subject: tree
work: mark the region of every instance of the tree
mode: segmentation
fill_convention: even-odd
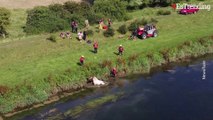
[[[10,23],[10,11],[5,8],[0,8],[0,37],[5,37],[5,36],[9,34],[6,32],[6,28]]]

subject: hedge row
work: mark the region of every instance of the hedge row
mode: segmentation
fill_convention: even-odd
[[[74,20],[78,22],[80,28],[84,26],[84,22],[87,18],[89,20],[90,24],[98,23],[98,21],[102,18],[109,18],[119,20],[123,20],[127,18],[126,11],[126,2],[121,2],[121,0],[95,0],[92,6],[90,3],[84,2],[78,3],[69,1],[64,3],[63,5],[61,4],[56,4],[50,5],[46,7],[42,6],[33,8],[33,9],[28,11],[27,24],[26,22],[25,32],[29,34],[36,34],[46,32],[54,32],[67,29],[70,27],[70,22]]]

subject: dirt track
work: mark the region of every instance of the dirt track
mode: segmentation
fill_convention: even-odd
[[[82,0],[0,0],[0,7],[11,8],[26,8],[24,9],[29,8],[33,8],[35,6],[44,6],[55,3],[63,3],[67,1],[76,1],[78,2]]]

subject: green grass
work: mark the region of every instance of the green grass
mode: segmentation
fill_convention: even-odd
[[[111,38],[105,38],[101,35],[97,33],[94,37],[88,38],[92,40],[97,39],[100,45],[100,49],[99,54],[95,55],[88,50],[92,50],[92,46],[85,43],[79,43],[76,39],[68,40],[60,40],[56,43],[51,42],[45,39],[49,36],[48,35],[30,36],[22,39],[22,40],[9,43],[5,43],[0,45],[0,80],[0,84],[12,86],[16,85],[26,80],[30,82],[35,82],[40,80],[47,76],[50,73],[56,73],[66,69],[66,68],[70,68],[73,70],[80,67],[76,64],[80,56],[83,55],[86,57],[86,62],[99,62],[106,59],[114,59],[116,56],[112,53],[117,51],[117,47],[120,43],[125,47],[126,51],[124,57],[126,57],[134,53],[145,53],[148,51],[157,51],[164,47],[173,47],[177,45],[182,43],[187,40],[195,40],[202,36],[206,36],[213,33],[213,26],[212,21],[213,17],[212,12],[201,11],[196,15],[191,15],[185,16],[174,13],[168,16],[158,16],[154,17],[158,20],[157,26],[159,30],[159,38],[151,38],[144,41],[139,40],[137,41],[128,41],[126,36],[124,39],[118,39],[117,37]],[[143,10],[131,13],[132,15],[143,16]],[[115,28],[120,25],[115,24]]]
[[[92,45],[89,45],[83,42],[81,43],[75,39],[75,34],[72,40],[57,38],[57,42],[52,42],[48,40],[49,34],[45,34],[29,36],[26,36],[22,29],[26,15],[25,11],[21,10],[17,10],[12,11],[12,25],[8,29],[12,36],[1,42],[0,47],[0,85],[7,86],[10,88],[17,88],[23,89],[23,93],[15,93],[19,96],[24,96],[24,98],[20,97],[19,101],[23,101],[30,96],[34,96],[28,101],[25,102],[30,104],[30,103],[46,99],[50,89],[56,86],[55,82],[60,85],[81,83],[90,74],[100,76],[106,72],[108,72],[108,69],[98,69],[88,70],[77,65],[80,56],[83,55],[86,57],[86,64],[91,64],[96,65],[100,63],[104,60],[108,60],[113,61],[113,65],[118,57],[112,52],[117,52],[117,47],[121,44],[125,47],[125,52],[123,58],[125,59],[134,54],[144,55],[148,53],[155,53],[166,48],[173,48],[184,43],[186,41],[195,41],[202,37],[212,35],[213,31],[213,11],[200,10],[196,15],[179,15],[170,8],[145,8],[147,9],[135,11],[128,14],[133,18],[154,18],[158,20],[157,27],[160,35],[156,38],[150,38],[144,41],[140,40],[135,41],[127,40],[129,33],[126,34],[124,38],[120,39],[118,37],[118,32],[113,38],[104,38],[102,32],[99,33],[95,32],[96,29],[94,25],[91,29],[93,29],[95,34],[88,39],[92,40],[98,40],[100,48],[98,54],[94,54],[89,50],[93,50]],[[13,107],[12,101],[14,96],[9,94],[8,96],[0,98],[0,103],[7,102],[8,106]],[[156,16],[156,12],[160,9],[167,9],[172,11],[172,15],[162,16]],[[116,29],[123,24],[129,25],[132,20],[124,22],[115,22],[112,26]],[[35,89],[24,89],[24,86],[35,87]],[[133,67],[137,70],[137,65],[141,63],[134,63]],[[48,78],[48,82],[44,79],[52,75],[54,79]],[[154,56],[158,61],[162,61],[158,56]],[[68,70],[70,71],[64,76],[64,71]],[[145,62],[142,64],[146,65],[148,61],[144,59]],[[25,94],[27,93],[32,93],[32,95]],[[60,33],[54,33],[58,36]],[[40,99],[36,97],[41,96]]]

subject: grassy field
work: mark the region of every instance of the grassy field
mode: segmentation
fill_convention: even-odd
[[[29,36],[26,36],[22,29],[24,25],[26,17],[26,10],[12,10],[12,24],[8,29],[11,36],[5,40],[0,41],[0,85],[9,87],[10,89],[21,88],[22,90],[22,86],[32,86],[38,95],[47,93],[51,88],[51,83],[48,83],[44,80],[49,76],[58,76],[53,81],[58,84],[75,83],[85,81],[85,78],[92,74],[95,75],[100,76],[104,73],[109,72],[109,69],[104,69],[100,71],[88,70],[88,72],[94,72],[92,73],[87,73],[86,69],[84,69],[77,64],[81,55],[84,55],[86,59],[86,64],[99,64],[105,60],[116,61],[119,57],[113,53],[117,51],[117,47],[121,44],[125,47],[125,52],[122,57],[126,59],[134,54],[140,54],[155,53],[166,48],[173,48],[184,43],[186,41],[195,41],[202,37],[213,35],[213,11],[202,10],[196,14],[184,16],[178,14],[170,8],[147,8],[129,13],[128,14],[134,19],[124,22],[115,22],[112,27],[116,29],[123,24],[127,25],[135,19],[138,18],[154,18],[158,20],[157,27],[160,35],[156,38],[150,38],[146,40],[140,40],[134,41],[128,40],[129,33],[122,38],[118,38],[119,34],[117,33],[113,38],[107,38],[103,37],[102,32],[96,32],[96,26],[91,26],[95,33],[93,37],[89,37],[90,40],[98,40],[100,48],[98,55],[90,51],[93,50],[92,45],[89,45],[84,42],[80,42],[75,39],[76,35],[72,35],[74,39],[61,39],[58,37],[58,41],[55,43],[48,40],[49,34],[45,34]],[[168,9],[172,11],[172,14],[167,16],[157,16],[156,13],[160,9]],[[10,99],[19,94],[18,92],[17,94],[13,96],[0,97],[0,103],[2,103],[6,100]],[[19,93],[26,97],[29,91],[24,89]],[[70,75],[61,77],[60,75],[67,71],[68,69]],[[19,100],[26,99],[24,98],[16,98]],[[48,97],[39,98],[43,100]],[[54,33],[58,36],[59,33]],[[8,99],[4,98],[8,97]]]
[[[37,6],[43,6],[55,3],[63,3],[67,1],[70,1],[68,0],[0,0],[0,7],[13,8],[17,9],[18,8],[26,8],[24,9],[29,8],[31,8]],[[82,0],[71,0],[73,1],[77,1],[78,2]]]

